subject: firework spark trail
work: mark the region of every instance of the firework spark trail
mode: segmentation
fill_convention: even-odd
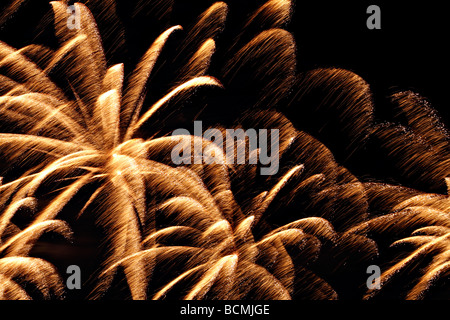
[[[199,77],[191,79],[175,88],[145,113],[139,116],[144,85],[163,45],[174,29],[170,29],[156,40],[138,67],[135,74],[130,76],[130,90],[126,89],[125,102],[121,111],[121,97],[123,77],[123,68],[120,64],[107,69],[99,36],[91,15],[87,8],[80,4],[75,4],[81,14],[83,28],[72,32],[66,28],[67,6],[60,2],[51,2],[55,12],[56,33],[63,45],[53,56],[44,71],[22,56],[20,52],[2,43],[0,64],[4,67],[7,81],[19,83],[20,91],[13,88],[2,97],[2,113],[9,121],[27,124],[23,129],[27,134],[14,133],[2,135],[2,150],[14,159],[19,156],[11,146],[28,149],[31,153],[30,158],[44,160],[44,168],[39,166],[19,179],[1,186],[4,204],[12,196],[13,207],[2,216],[2,225],[8,224],[22,200],[34,195],[45,180],[60,172],[66,177],[75,178],[34,220],[28,227],[8,240],[1,249],[10,248],[13,253],[26,255],[29,247],[46,229],[62,233],[68,232],[60,222],[52,220],[83,187],[100,179],[105,184],[99,188],[108,192],[107,204],[100,220],[111,231],[110,238],[112,245],[111,262],[140,250],[139,218],[143,218],[145,210],[145,188],[142,181],[149,176],[167,174],[168,168],[155,167],[149,162],[144,164],[120,152],[124,146],[119,143],[132,139],[132,133],[169,100],[178,94],[203,85],[220,85],[211,77]],[[72,57],[78,64],[66,69],[69,78],[73,77],[72,87],[77,98],[76,103],[70,102],[47,75],[60,64],[64,64]],[[125,272],[133,283],[139,283],[144,267],[136,263]],[[145,299],[145,293],[136,286],[130,286],[134,298]],[[120,135],[120,121],[128,122],[130,130]],[[73,176],[73,172],[82,168],[88,172],[77,178]],[[150,165],[152,169],[140,174],[139,169]],[[177,171],[177,176],[183,176],[182,171]],[[94,191],[94,198],[101,196]],[[123,212],[119,217],[115,212]],[[139,215],[135,216],[135,209]]]
[[[367,189],[371,190],[369,197],[377,197],[382,196],[385,200],[382,206],[384,212],[379,216],[373,217],[346,232],[357,234],[362,232],[377,240],[380,246],[384,243],[390,245],[389,249],[397,251],[398,258],[386,262],[386,268],[381,277],[381,288],[368,290],[364,298],[372,299],[393,289],[394,284],[402,289],[404,285],[395,280],[409,273],[413,285],[402,294],[404,299],[423,299],[432,294],[435,287],[437,292],[448,277],[448,263],[450,248],[448,239],[450,223],[449,204],[448,196],[436,194],[425,194],[402,187],[392,186],[371,183],[366,185]],[[428,264],[423,264],[428,258],[432,262]],[[392,190],[398,191],[394,194]]]
[[[393,174],[408,185],[431,191],[441,191],[448,180],[449,143],[448,132],[440,118],[425,99],[412,92],[399,92],[391,96],[393,111],[392,120],[379,123],[373,116],[373,105],[369,87],[362,79],[349,71],[337,69],[317,69],[300,76],[299,91],[285,111],[289,114],[289,108],[314,106],[303,119],[293,118],[295,125],[308,129],[336,151],[340,152],[339,156],[346,161],[357,155],[358,151],[375,143],[377,147],[375,152],[382,152],[387,159],[386,166],[394,168]],[[423,299],[443,290],[442,285],[448,277],[448,242],[445,235],[448,231],[449,215],[448,196],[436,193],[426,193],[405,187],[376,183],[357,183],[360,191],[355,193],[363,196],[358,207],[363,208],[361,218],[356,220],[347,215],[342,221],[345,236],[359,234],[375,240],[381,252],[397,250],[398,259],[385,261],[383,256],[379,258],[387,269],[382,275],[381,290],[373,289],[366,293],[365,298],[373,298],[391,291],[397,292],[394,287],[406,290],[397,294],[407,299]],[[408,273],[411,278],[405,281],[416,283],[413,288],[405,289],[405,284],[395,280]],[[331,220],[335,229],[339,231],[341,224],[332,216],[323,216]],[[421,232],[436,232],[436,227],[439,235],[426,237],[415,236]],[[337,206],[342,204],[342,193],[331,193],[338,199]],[[341,125],[337,126],[333,116],[325,116],[325,112],[334,114]],[[416,251],[409,250],[405,244],[415,244]],[[427,259],[431,260],[429,266],[420,262]],[[341,187],[332,186],[329,190],[337,190]],[[347,148],[348,152],[342,153],[343,148]],[[321,200],[320,196],[312,201]],[[320,191],[325,196],[327,191]],[[389,248],[383,247],[392,244]]]
[[[414,186],[434,192],[438,191],[442,192],[445,186],[445,180],[450,174],[448,169],[450,160],[449,147],[449,132],[437,114],[425,99],[412,92],[398,92],[391,97],[395,108],[395,115],[392,121],[374,127],[373,140],[380,144],[380,149],[384,152],[394,168],[400,171],[400,175],[404,181]]]
[[[28,151],[27,162],[38,160],[43,164],[30,169],[20,178],[2,185],[3,203],[11,202],[13,207],[2,216],[2,225],[8,224],[18,206],[35,194],[45,180],[60,174],[65,178],[71,178],[72,182],[41,211],[26,228],[8,239],[1,249],[11,248],[14,254],[26,255],[41,233],[48,229],[63,234],[70,233],[65,223],[53,219],[82,188],[96,180],[102,183],[87,202],[88,206],[100,199],[100,223],[109,231],[107,236],[111,251],[104,263],[104,275],[114,271],[118,265],[123,265],[133,299],[146,298],[146,278],[153,268],[152,259],[143,259],[147,252],[153,254],[152,248],[141,251],[142,237],[138,226],[146,228],[145,222],[153,219],[146,217],[145,184],[150,183],[166,194],[175,194],[197,200],[210,220],[212,211],[217,211],[218,222],[229,220],[231,233],[218,246],[222,250],[211,250],[209,267],[197,285],[186,298],[202,297],[211,290],[212,284],[222,270],[231,268],[240,278],[249,279],[257,274],[278,289],[261,286],[267,295],[284,298],[290,297],[285,285],[292,282],[292,274],[280,283],[262,267],[250,267],[245,256],[255,256],[257,248],[263,244],[297,242],[294,230],[279,231],[251,246],[248,236],[253,217],[235,221],[237,206],[233,204],[228,191],[217,187],[221,185],[220,178],[214,184],[216,188],[211,195],[193,171],[174,169],[145,159],[146,154],[152,154],[152,149],[162,145],[133,139],[133,134],[166,102],[184,91],[204,85],[221,86],[215,79],[208,77],[191,77],[204,73],[213,52],[213,40],[207,40],[194,55],[187,68],[191,74],[190,78],[175,88],[141,115],[144,87],[162,47],[171,33],[180,27],[173,27],[161,35],[149,49],[136,69],[126,80],[122,104],[123,65],[116,65],[107,69],[99,35],[91,14],[82,4],[75,4],[82,18],[80,30],[70,31],[65,26],[68,17],[67,6],[61,2],[51,2],[55,13],[56,33],[62,48],[52,54],[48,49],[39,61],[46,66],[44,71],[23,56],[24,52],[31,53],[34,49],[19,51],[2,44],[1,64],[6,71],[5,82],[15,84],[2,98],[2,115],[13,123],[25,123],[20,129],[26,133],[2,133],[2,150],[13,160],[19,156],[10,146],[14,144]],[[76,100],[69,99],[47,76],[60,67],[64,67]],[[265,198],[263,208],[271,201],[280,188],[299,167],[294,167]],[[238,255],[222,257],[222,252],[236,251],[235,241],[243,243],[237,246],[242,252],[241,268],[237,267]],[[156,243],[150,226],[144,244],[148,246]],[[106,277],[98,286],[100,292],[109,286],[112,277]],[[233,281],[227,296],[245,296],[246,292],[230,294],[237,289]],[[210,225],[205,231],[209,237],[220,235]],[[190,221],[193,214],[189,209],[184,221]],[[86,171],[77,178],[73,173],[80,170]],[[280,263],[278,268],[292,268],[292,262],[283,267]],[[211,176],[217,178],[217,169],[213,169]],[[129,156],[123,152],[131,149],[133,154]],[[251,268],[261,268],[256,272],[252,273]],[[273,274],[285,273],[279,270]],[[290,261],[285,251],[284,256]]]
[[[57,271],[51,263],[38,258],[27,257],[34,244],[41,235],[46,232],[54,232],[60,234],[69,239],[72,235],[70,228],[64,221],[58,220],[49,220],[41,223],[37,223],[22,231],[10,221],[17,212],[21,208],[35,209],[35,199],[29,197],[17,201],[13,201],[5,210],[1,216],[0,239],[0,252],[2,256],[0,259],[0,282],[1,286],[0,297],[1,300],[29,300],[33,298],[25,291],[24,286],[27,282],[36,286],[36,289],[44,299],[62,299],[64,291],[62,280]]]
[[[290,102],[285,109],[287,114],[300,110],[304,112],[304,117],[294,117],[292,121],[300,127],[305,129],[327,145],[333,146],[333,153],[338,147],[347,150],[346,155],[350,155],[360,148],[372,128],[374,117],[373,113],[374,109],[371,91],[368,83],[358,75],[348,70],[333,68],[321,68],[305,72],[299,75],[295,88],[295,94],[290,97]]]
[[[31,299],[16,279],[22,278],[24,283],[27,281],[34,284],[42,295],[44,299],[56,298],[57,299],[62,299],[64,290],[62,281],[56,269],[49,263],[41,259],[29,257],[6,257],[0,259],[0,270],[1,274],[0,279],[2,286],[2,298],[13,298],[26,300]]]
[[[1,15],[0,16],[0,25],[3,25],[14,13],[18,11],[20,7],[24,4],[25,0],[15,0],[10,3],[10,4],[5,6]]]
[[[435,229],[429,230],[420,229],[416,232],[431,233],[427,236],[416,235],[394,242],[391,246],[397,246],[409,244],[417,248],[406,257],[392,266],[381,275],[381,284],[383,288],[396,276],[407,271],[412,272],[411,269],[417,273],[415,265],[419,264],[421,260],[431,256],[432,261],[424,270],[413,288],[409,290],[405,298],[415,300],[422,299],[439,280],[445,280],[448,275],[449,270],[450,246],[449,238],[450,238],[449,228],[443,228],[438,231],[444,234],[432,234],[436,231]],[[380,291],[371,289],[364,298],[369,299],[376,295]]]
[[[157,237],[150,234],[150,239],[158,238],[165,246],[171,238],[176,243],[183,232],[192,244],[202,248],[208,248],[207,243],[199,243],[195,236],[203,231],[214,248],[198,254],[195,257],[201,260],[211,256],[209,265],[199,261],[193,264],[194,256],[188,264],[181,267],[177,265],[176,270],[186,270],[171,282],[163,287],[162,291],[156,291],[155,299],[163,298],[181,281],[189,282],[186,278],[196,277],[193,283],[204,283],[206,278],[213,282],[217,280],[206,275],[209,269],[217,263],[222,264],[224,258],[237,252],[238,265],[231,285],[227,287],[229,291],[223,291],[215,298],[247,298],[251,285],[243,292],[236,292],[234,286],[245,281],[254,268],[255,258],[258,257],[258,266],[264,266],[277,279],[286,291],[258,291],[261,297],[277,299],[290,296],[293,292],[294,283],[299,283],[302,277],[309,279],[311,286],[324,291],[322,298],[336,298],[337,294],[329,285],[309,270],[302,269],[301,276],[294,275],[294,270],[299,266],[294,264],[295,255],[299,255],[309,262],[315,261],[319,254],[322,241],[333,243],[346,243],[353,245],[355,251],[365,247],[366,254],[370,257],[373,253],[373,244],[363,237],[337,234],[329,222],[322,218],[303,218],[263,234],[258,234],[258,240],[251,234],[258,229],[257,223],[266,224],[268,217],[266,211],[282,189],[294,177],[301,176],[303,165],[298,165],[286,171],[275,179],[272,189],[259,193],[242,211],[244,215],[221,216],[223,209],[214,210],[216,219],[211,220],[210,210],[200,209],[195,201],[188,198],[181,200],[170,199],[167,203],[154,210],[163,210],[160,215],[167,217],[177,215],[175,225],[157,232]],[[280,145],[282,154],[297,144],[307,137],[296,132],[284,118],[286,127],[282,128]],[[305,183],[309,180],[303,176],[295,190],[303,190],[307,193],[311,191]],[[307,162],[317,163],[307,157],[308,151],[294,148],[298,157],[302,155]],[[245,165],[232,165],[231,170],[237,173],[241,170],[247,173]],[[338,167],[334,163],[334,170],[327,171],[331,177],[336,177]],[[271,121],[280,122],[280,115],[272,115]],[[327,152],[323,163],[330,167],[332,159],[326,159]],[[216,285],[208,282],[207,287],[213,290]],[[150,248],[147,254],[155,254],[156,246],[154,250]],[[315,175],[314,171],[308,173],[313,179]],[[248,269],[240,269],[243,265],[249,265]],[[193,275],[204,272],[204,277]],[[311,139],[302,142],[312,144]],[[319,166],[314,170],[324,170]],[[184,228],[178,228],[181,222]],[[193,250],[191,246],[185,250]],[[274,288],[281,288],[277,284]],[[291,249],[295,248],[293,255]],[[348,188],[354,188],[349,184]]]
[[[0,253],[0,299],[31,299],[35,293],[25,292],[23,283],[32,282],[42,298],[62,298],[63,288],[57,271],[49,262],[28,256],[41,235],[50,231],[70,240],[73,235],[67,222],[58,219],[69,204],[78,201],[81,193],[89,193],[75,216],[79,218],[91,214],[104,232],[104,254],[90,298],[100,298],[107,294],[122,269],[132,299],[286,299],[306,297],[312,299],[337,299],[343,289],[338,282],[381,257],[386,241],[403,254],[399,260],[386,262],[388,266],[381,278],[382,289],[366,291],[366,299],[388,290],[398,276],[412,270],[416,276],[413,288],[406,292],[406,299],[423,299],[449,275],[449,196],[425,193],[404,187],[375,183],[362,183],[349,171],[337,163],[327,145],[341,147],[346,158],[351,158],[371,139],[378,141],[405,178],[429,183],[430,188],[442,186],[448,173],[448,134],[434,111],[417,95],[403,91],[391,97],[397,113],[392,123],[379,124],[374,120],[372,96],[368,84],[356,74],[343,69],[316,69],[296,76],[295,40],[283,27],[291,17],[291,1],[268,0],[244,19],[242,29],[224,55],[231,57],[219,63],[221,83],[207,73],[219,48],[214,39],[223,31],[230,6],[222,1],[212,4],[187,31],[171,61],[178,71],[172,80],[152,92],[152,85],[161,79],[160,57],[174,34],[183,32],[182,26],[171,26],[161,33],[130,72],[120,63],[109,66],[93,15],[85,5],[75,4],[81,18],[81,29],[67,29],[67,1],[51,2],[59,48],[55,50],[39,45],[30,45],[18,50],[0,42],[0,115],[4,132],[0,134],[0,148],[3,158],[16,165],[7,169],[5,183],[0,186]],[[285,100],[288,116],[294,109],[303,108],[305,119],[292,118],[293,124],[279,112],[253,110],[237,122],[236,128],[276,128],[280,130],[280,172],[272,177],[260,177],[256,166],[232,164],[220,165],[197,164],[174,168],[169,153],[180,142],[201,145],[201,152],[212,149],[223,157],[229,151],[199,137],[153,136],[147,140],[141,138],[169,103],[189,98],[192,91],[206,86],[224,89],[231,96],[241,96],[245,90],[255,100],[248,103],[254,108],[268,109]],[[95,4],[111,18],[118,14],[113,0],[105,6]],[[22,209],[34,213],[27,223],[13,224]],[[164,18],[171,12],[172,3],[162,4],[156,0]],[[18,10],[23,2],[14,0],[6,12]],[[423,268],[417,267],[424,258],[431,258],[431,263]],[[51,191],[41,202],[40,196],[48,186]],[[22,282],[17,279],[18,271],[26,277]]]

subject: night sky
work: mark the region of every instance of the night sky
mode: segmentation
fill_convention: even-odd
[[[447,99],[450,49],[447,44],[449,31],[447,12],[440,6],[435,5],[430,1],[420,4],[402,0],[390,1],[296,1],[291,23],[285,28],[294,35],[297,48],[297,71],[301,72],[321,67],[337,67],[350,70],[359,75],[370,84],[376,108],[375,115],[382,120],[385,109],[389,107],[387,97],[398,90],[411,90],[428,99],[441,116],[444,123],[450,127],[450,112],[447,107]],[[34,0],[28,2],[26,7],[0,27],[0,40],[18,48],[31,43],[55,44],[51,34],[48,0]],[[128,29],[129,46],[109,63],[119,63],[122,57],[126,61],[135,61],[162,30],[150,30],[158,21],[147,21],[142,29],[136,28],[139,24],[134,21],[134,25]],[[188,5],[186,0],[185,4],[177,4],[171,23],[189,23],[187,17],[194,19],[207,7],[201,4],[213,2],[200,0]],[[381,9],[381,30],[367,30],[366,20],[369,16],[366,12],[367,6],[377,4]],[[118,1],[121,16],[127,16],[127,1]],[[360,169],[352,163],[348,163],[348,168],[358,174]],[[125,17],[121,22],[126,26],[131,21]],[[229,16],[231,25],[238,14]],[[106,42],[114,39],[105,37]],[[337,161],[342,160],[337,154]],[[214,76],[214,66],[212,70]]]

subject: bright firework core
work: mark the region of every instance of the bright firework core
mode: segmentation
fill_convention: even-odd
[[[340,68],[299,69],[295,37],[287,28],[294,8],[290,0],[204,2],[184,11],[186,1],[141,1],[125,10],[121,1],[91,0],[69,6],[67,1],[51,1],[38,32],[51,40],[27,44],[16,48],[0,40],[0,269],[0,299],[189,299],[317,300],[394,298],[421,299],[449,296],[447,282],[450,272],[450,177],[449,136],[444,122],[425,99],[410,90],[391,94],[379,114],[370,85],[356,73]],[[31,1],[8,1],[0,18],[3,24],[6,16],[27,8]],[[149,22],[148,34],[135,31]],[[79,271],[84,277],[70,283]],[[66,278],[68,269],[75,273]]]

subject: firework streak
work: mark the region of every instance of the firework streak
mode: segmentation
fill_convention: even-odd
[[[145,48],[137,61],[120,55],[133,33],[123,26],[115,0],[77,3],[70,7],[66,1],[51,1],[51,29],[56,45],[30,44],[18,49],[0,41],[0,153],[2,182],[0,186],[0,299],[65,299],[76,293],[84,299],[256,299],[321,299],[394,297],[404,299],[426,299],[449,293],[444,285],[450,274],[450,178],[449,137],[443,123],[425,99],[412,92],[398,92],[391,97],[392,118],[380,122],[374,115],[375,107],[368,83],[351,71],[327,67],[297,73],[295,40],[285,27],[291,16],[292,1],[278,0],[249,4],[245,13],[235,10],[239,1],[215,2],[184,26],[169,25],[171,12],[176,9],[173,1],[151,1],[129,12],[131,23],[150,11],[158,25],[149,45],[142,38],[133,46]],[[365,165],[360,155],[385,157],[396,184],[350,172],[353,164]],[[69,289],[64,280],[66,270],[81,270],[83,282]],[[368,267],[375,265],[381,269],[379,286],[367,288]],[[257,314],[266,310],[235,304],[221,312]],[[1,23],[27,3],[12,0],[0,17]],[[187,307],[184,313],[210,315],[218,310]],[[228,14],[242,15],[237,28],[225,26]],[[223,143],[223,137],[238,132],[245,133],[238,143]],[[188,129],[201,123],[206,129],[192,135]],[[198,156],[213,155],[215,161],[195,161]],[[218,101],[227,105],[226,112],[213,108]]]

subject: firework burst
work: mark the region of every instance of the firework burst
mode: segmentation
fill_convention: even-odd
[[[51,2],[56,46],[32,44],[18,50],[0,41],[0,157],[8,164],[2,171],[4,183],[0,187],[0,299],[65,298],[56,250],[49,255],[45,245],[61,243],[75,255],[73,241],[80,242],[80,233],[90,233],[91,245],[100,248],[85,261],[97,254],[86,296],[93,299],[115,297],[138,299],[335,299],[348,296],[369,299],[391,293],[409,299],[423,299],[440,290],[449,275],[449,196],[418,191],[440,192],[448,181],[448,134],[440,118],[423,98],[411,92],[399,92],[391,96],[392,118],[381,123],[375,116],[374,102],[368,83],[351,71],[326,67],[296,74],[296,49],[293,35],[284,29],[292,14],[292,1],[280,0],[246,4],[251,13],[234,10],[239,1],[218,2],[201,8],[196,20],[183,16],[187,29],[169,25],[171,14],[178,8],[175,1],[139,1],[131,10],[127,29],[115,1],[93,1],[75,4],[81,28],[68,29],[68,1]],[[230,150],[198,136],[168,136],[174,128],[190,125],[197,118],[218,129],[279,129],[279,172],[272,176],[259,175],[259,165],[226,163],[225,156]],[[405,187],[364,181],[336,162],[335,157],[351,168],[362,154],[381,151]],[[222,158],[224,164],[174,165],[170,153],[179,143],[196,144]],[[383,268],[380,289],[365,290],[366,266],[378,262]],[[135,33],[137,27],[152,25],[159,21],[150,45]],[[2,24],[27,4],[18,0],[9,3],[0,18]],[[238,32],[228,32],[225,27],[229,13],[235,14],[232,25]],[[223,111],[213,107],[219,101],[228,107]],[[127,54],[135,46],[140,59]],[[175,114],[182,104],[184,113]],[[411,273],[414,281],[404,280]]]
[[[75,195],[88,185],[93,191],[79,215],[92,203],[101,203],[97,220],[110,234],[111,253],[104,265],[108,265],[140,249],[140,228],[144,228],[146,209],[146,183],[152,183],[156,189],[170,175],[189,181],[193,179],[182,171],[147,160],[154,147],[161,147],[153,141],[134,138],[136,132],[153,114],[170,100],[202,86],[221,86],[214,78],[204,76],[192,77],[175,87],[145,111],[141,112],[145,85],[160,51],[171,34],[180,27],[170,28],[158,37],[129,77],[124,92],[124,74],[123,65],[117,65],[107,68],[100,39],[93,19],[88,9],[80,3],[76,5],[80,13],[82,28],[73,32],[66,27],[68,17],[67,6],[60,2],[53,2],[57,35],[61,42],[61,48],[54,52],[49,49],[38,52],[34,46],[16,50],[2,43],[0,57],[1,65],[4,71],[2,78],[4,93],[1,98],[1,118],[14,126],[13,132],[0,134],[2,155],[26,169],[21,176],[1,186],[2,205],[9,205],[2,217],[2,225],[8,228],[16,206],[32,197],[50,181],[54,185],[61,183],[56,189],[57,195],[32,217],[32,221],[3,245],[2,250],[14,243],[17,253],[27,255],[18,242],[26,248],[32,241],[24,234],[38,238],[36,231],[47,228],[62,229],[53,220]],[[50,78],[51,73],[62,66],[71,86],[74,100],[69,100],[66,95]],[[26,58],[26,53],[37,53],[46,66],[43,70]],[[129,271],[134,274],[145,267],[134,264]],[[205,64],[202,60],[190,65],[198,72],[197,64]],[[142,298],[142,293],[136,293],[132,296]]]

